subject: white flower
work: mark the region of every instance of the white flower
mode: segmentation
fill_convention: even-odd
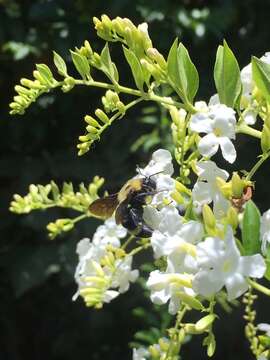
[[[268,360],[266,356],[262,354],[263,355],[261,355],[256,359],[259,360]]]
[[[84,239],[79,242],[77,246],[77,252],[79,256],[79,261],[75,273],[75,279],[78,285],[78,292],[72,297],[75,301],[79,295],[83,296],[85,301],[88,306],[95,306],[100,307],[103,303],[107,303],[122,293],[126,292],[129,288],[129,284],[137,279],[138,275],[138,270],[132,270],[132,256],[117,256],[117,252],[113,251],[121,244],[116,236],[117,235],[120,237],[125,235],[121,228],[117,227],[112,220],[106,222],[104,226],[98,227],[95,240],[91,243],[89,239]],[[112,246],[116,243],[116,247]]]
[[[149,351],[145,348],[143,347],[141,347],[137,349],[134,348],[133,351],[133,355],[132,359],[135,360],[146,360],[150,355]]]
[[[235,111],[231,108],[223,104],[217,104],[215,105],[211,105],[207,108],[203,108],[200,104],[198,112],[191,117],[190,125],[190,129],[198,133],[207,133],[199,142],[198,147],[199,152],[204,156],[209,157],[213,156],[218,150],[219,146],[221,147],[222,155],[228,162],[233,163],[236,158],[236,152],[233,144],[230,139],[235,139],[235,128],[236,124]],[[197,104],[194,105],[198,108]]]
[[[195,185],[192,191],[192,195],[195,206],[200,206],[211,203],[213,200],[213,209],[214,213],[217,218],[222,218],[226,213],[230,205],[229,201],[226,199],[224,197],[219,190],[216,181],[217,177],[227,180],[230,175],[224,170],[219,168],[214,162],[210,161],[202,161],[198,163],[197,162],[196,166],[198,177],[199,179]]]
[[[216,237],[209,237],[204,241],[197,245],[197,257],[198,265],[200,269],[193,279],[193,289],[198,293],[204,296],[210,296],[218,292],[225,286],[228,294],[228,299],[231,300],[241,296],[248,288],[248,283],[246,277],[250,277],[259,278],[263,277],[266,267],[263,257],[259,254],[248,256],[241,256],[239,251],[236,245],[232,230],[229,226],[224,240]]]
[[[143,176],[150,177],[156,182],[156,193],[153,197],[151,204],[155,205],[162,204],[164,198],[170,198],[170,194],[175,188],[175,180],[171,176],[174,171],[172,161],[172,157],[169,151],[163,149],[159,149],[152,154],[152,158],[149,163],[146,167],[142,169],[138,169],[139,176]]]
[[[265,323],[261,323],[257,325],[257,329],[266,333],[266,335],[270,337],[270,324]]]
[[[199,222],[191,221],[184,223],[176,208],[170,205],[163,208],[159,211],[149,205],[144,210],[144,221],[154,230],[151,239],[151,244],[156,258],[163,256],[167,256],[173,253],[177,253],[186,252],[187,244],[195,244],[200,241],[203,235],[203,227]]]
[[[251,63],[250,63],[241,70],[241,80],[243,88],[243,96],[247,98],[248,99],[250,99],[252,92],[254,88],[254,83],[252,77],[252,67]],[[266,52],[265,55],[260,58],[260,60],[268,64],[270,64],[270,52]]]
[[[256,123],[258,112],[256,109],[255,104],[248,104],[249,106],[246,110],[242,112],[242,116],[244,121],[247,125],[253,125]],[[215,105],[220,104],[220,102],[218,94],[214,94],[210,99],[209,101],[209,105]]]
[[[149,163],[144,169],[140,169],[140,170],[144,176],[151,176],[154,174],[160,173],[172,176],[174,170],[173,167],[172,161],[172,157],[169,151],[164,149],[159,149],[152,154],[152,158]]]
[[[111,283],[111,287],[115,288],[119,288],[119,292],[122,293],[126,292],[129,288],[130,282],[135,282],[137,279],[139,275],[139,271],[137,270],[131,270],[132,264],[132,256],[126,256],[126,257],[122,259],[116,260],[115,265],[115,272],[113,275]],[[106,274],[106,269],[105,272]]]
[[[265,254],[266,254],[267,247],[270,242],[270,209],[265,212],[264,213],[261,218],[260,233],[262,244],[262,253]]]
[[[123,226],[119,225],[116,224],[114,217],[111,218],[106,220],[103,225],[99,226],[96,231],[93,237],[93,243],[97,245],[105,245],[110,244],[114,246],[115,247],[120,247],[120,241],[119,239],[126,237],[127,233],[127,231]]]
[[[149,288],[151,292],[150,299],[151,297],[152,302],[159,305],[167,303],[170,300],[168,309],[170,314],[176,314],[179,308],[181,301],[179,295],[178,297],[179,292],[183,292],[192,296],[196,295],[192,289],[185,286],[191,279],[188,274],[184,275],[176,273],[164,273],[156,270],[151,272],[148,280],[146,284]]]

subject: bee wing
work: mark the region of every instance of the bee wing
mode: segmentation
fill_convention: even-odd
[[[117,225],[118,225],[122,223],[125,210],[125,209],[127,205],[128,201],[124,201],[120,203],[116,210],[115,215],[115,220]]]
[[[110,195],[103,198],[98,199],[91,203],[89,207],[89,211],[96,216],[101,218],[106,219],[112,216],[119,202],[118,199],[118,194],[112,194],[114,195]]]

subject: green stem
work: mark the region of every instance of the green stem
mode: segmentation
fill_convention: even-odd
[[[73,219],[72,220],[72,221],[74,224],[88,217],[88,215],[87,214],[83,214]]]
[[[251,287],[264,294],[268,296],[270,296],[270,289],[250,279],[248,279],[248,282]]]
[[[144,250],[150,247],[151,245],[152,244],[149,243],[145,244],[136,248],[131,251],[128,255],[132,256],[142,251],[143,250]]]
[[[121,247],[123,250],[126,249],[126,248],[131,242],[135,237],[134,235],[131,235]]]
[[[249,135],[256,138],[261,139],[261,131],[254,129],[244,123],[242,123],[236,128],[236,132],[239,133],[241,133]]]
[[[83,85],[97,87],[105,89],[112,90],[119,92],[122,92],[131,95],[140,97],[147,101],[154,101],[160,103],[164,105],[168,105],[175,106],[179,108],[183,108],[189,110],[190,106],[173,100],[171,99],[166,98],[157,95],[152,92],[148,93],[149,92],[144,92],[139,90],[133,89],[119,85],[115,86],[116,85],[90,80],[87,81],[83,80],[75,79],[75,84],[78,85]],[[62,85],[61,81],[58,85]]]
[[[170,344],[168,349],[164,360],[170,360],[170,357],[174,351],[175,345],[174,341],[178,342],[177,347],[178,345],[178,354],[179,354],[181,347],[182,343],[179,342],[178,337],[178,329],[180,328],[182,320],[187,310],[187,306],[185,305],[183,305],[181,309],[178,311],[176,321],[175,323],[173,336],[171,338]],[[176,339],[173,338],[175,337]]]
[[[257,171],[262,164],[267,160],[270,155],[270,152],[268,152],[263,154],[262,154],[260,159],[258,161],[252,168],[249,172],[246,178],[246,180],[251,180],[251,179]]]

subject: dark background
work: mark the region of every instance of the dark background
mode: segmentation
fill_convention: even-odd
[[[243,1],[223,1],[113,0],[106,2],[98,0],[31,0],[0,0],[0,209],[0,360],[70,360],[75,358],[116,360],[132,358],[128,343],[132,341],[135,332],[152,324],[151,305],[142,295],[142,289],[137,285],[100,311],[87,309],[81,300],[72,303],[71,298],[76,289],[72,273],[77,261],[75,251],[77,241],[84,236],[91,236],[97,224],[91,220],[82,222],[77,229],[52,242],[48,239],[45,227],[49,221],[70,215],[66,210],[56,210],[20,216],[9,213],[8,207],[14,193],[26,194],[29,183],[45,184],[53,178],[59,185],[65,180],[88,183],[95,174],[106,177],[106,189],[117,190],[123,182],[134,174],[135,165],[145,163],[154,149],[168,146],[170,138],[166,116],[152,104],[144,104],[129,112],[125,118],[112,126],[93,150],[82,157],[77,157],[76,146],[77,139],[84,129],[83,116],[87,113],[91,114],[100,104],[101,91],[96,89],[76,88],[68,94],[57,92],[45,95],[22,116],[11,117],[8,113],[8,105],[14,94],[13,88],[22,77],[30,77],[35,63],[45,63],[52,66],[52,53],[53,48],[70,63],[68,49],[82,44],[85,39],[89,40],[93,48],[99,51],[105,43],[95,36],[91,17],[103,15],[129,17],[136,25],[147,20],[150,34],[156,47],[166,55],[169,48],[175,37],[179,36],[189,50],[200,74],[200,93],[197,99],[206,99],[215,92],[212,76],[216,48],[225,38],[235,53],[242,68],[250,61],[250,55],[262,56],[270,47],[270,30],[269,23],[270,1],[247,0]],[[217,321],[216,328],[218,346],[214,360],[238,359],[245,360],[252,359],[243,335],[242,307],[232,314],[220,313],[223,318]],[[258,142],[239,136],[239,158],[231,169],[250,169],[258,151]],[[267,164],[257,173],[255,199],[262,211],[269,208],[269,172]],[[183,358],[207,359],[202,347],[200,337],[184,347]],[[258,321],[270,322],[269,305],[262,300],[258,307]],[[130,77],[118,51],[113,52],[114,60],[118,63],[122,80]],[[132,313],[132,309],[140,307],[146,309],[144,320]],[[137,140],[144,134],[149,134],[140,147]]]

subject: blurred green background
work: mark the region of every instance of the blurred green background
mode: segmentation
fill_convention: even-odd
[[[89,40],[94,49],[100,50],[104,43],[96,37],[91,18],[105,13],[111,17],[119,16],[128,17],[136,24],[148,21],[150,34],[156,47],[166,55],[169,48],[175,37],[179,36],[187,47],[200,73],[200,93],[197,99],[206,99],[215,92],[212,74],[216,49],[224,37],[235,53],[242,68],[250,61],[250,55],[262,56],[270,47],[270,30],[269,23],[270,1],[247,0],[243,1],[163,0],[112,0],[105,2],[98,0],[0,0],[0,185],[0,226],[1,230],[0,257],[0,360],[65,360],[78,359],[101,360],[131,359],[131,352],[128,345],[137,330],[155,324],[155,317],[150,311],[152,306],[142,295],[142,289],[137,285],[132,286],[131,290],[100,311],[86,309],[82,301],[71,302],[71,297],[77,289],[72,275],[77,262],[75,251],[77,241],[85,236],[90,237],[98,223],[91,220],[82,222],[77,229],[53,241],[49,241],[45,228],[46,224],[58,217],[65,217],[69,215],[65,210],[56,210],[20,216],[9,213],[8,209],[13,193],[26,194],[29,183],[47,184],[52,178],[60,185],[64,180],[88,183],[95,174],[107,178],[106,189],[117,191],[122,183],[133,175],[136,164],[145,164],[153,150],[161,146],[168,147],[170,140],[166,115],[152,104],[144,104],[129,112],[124,119],[114,124],[92,151],[79,158],[76,151],[77,138],[84,131],[83,116],[94,111],[100,104],[101,91],[96,89],[76,88],[68,94],[58,92],[45,95],[22,116],[10,117],[8,113],[8,105],[14,94],[14,87],[21,77],[31,77],[35,62],[51,65],[53,48],[70,62],[68,49],[82,44],[85,39]],[[234,314],[221,313],[223,320],[217,321],[216,328],[218,345],[214,360],[236,359],[241,360],[252,359],[243,332],[242,309],[238,308]],[[270,176],[267,163],[260,171],[256,179],[255,199],[262,210],[269,209],[269,186]],[[258,151],[257,142],[239,137],[238,148],[241,153],[233,168],[250,168]],[[183,358],[207,359],[199,338],[184,347]],[[113,58],[122,70],[121,79],[131,78],[119,52],[113,50]],[[270,323],[269,307],[262,300],[259,304],[259,320]],[[144,307],[147,313],[139,317],[140,309],[132,314],[132,308]],[[150,134],[145,138],[140,137],[145,134]]]

